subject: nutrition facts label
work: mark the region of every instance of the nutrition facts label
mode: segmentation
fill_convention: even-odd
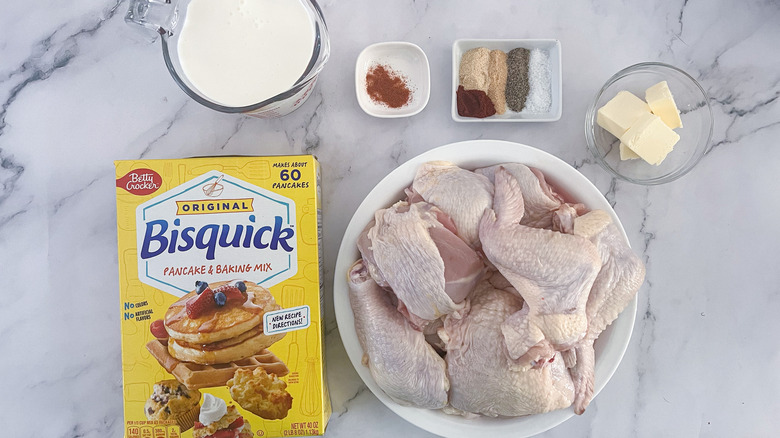
[[[179,425],[173,424],[153,425],[148,424],[142,425],[134,425],[139,422],[128,422],[126,429],[125,438],[179,438],[181,437]]]

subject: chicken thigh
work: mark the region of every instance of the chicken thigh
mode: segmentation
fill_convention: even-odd
[[[601,260],[594,244],[584,237],[520,225],[524,210],[523,199],[518,182],[502,167],[495,171],[495,196],[492,209],[487,209],[481,221],[479,234],[483,251],[489,260],[520,294],[528,305],[527,316],[520,315],[508,318],[503,328],[505,333],[511,358],[519,358],[531,352],[548,352],[536,358],[524,358],[535,363],[553,358],[545,341],[557,350],[569,349],[585,336],[587,328],[586,305],[588,294],[601,267]],[[540,348],[532,350],[535,345]]]
[[[482,281],[470,299],[470,309],[462,319],[445,317],[444,326],[439,332],[447,347],[446,359],[450,381],[450,406],[460,411],[492,416],[516,416],[547,412],[569,406],[573,399],[573,389],[571,380],[561,360],[555,361],[549,367],[533,369],[512,359],[506,349],[500,327],[501,322],[510,315],[520,310],[522,300],[513,293],[494,288],[488,281]]]
[[[371,274],[383,286],[390,287],[399,300],[399,308],[409,314],[410,318],[418,327],[422,327],[425,321],[431,321],[463,309],[463,301],[479,280],[484,270],[484,265],[476,252],[437,219],[443,214],[435,206],[422,202],[413,203],[399,202],[389,208],[377,211],[375,215],[375,224],[366,231],[359,241],[359,248]]]
[[[484,176],[461,168],[451,162],[443,161],[436,161],[423,164],[419,167],[412,186],[413,191],[421,196],[425,201],[438,207],[451,217],[457,228],[457,234],[473,248],[479,247],[478,232],[479,222],[485,210],[492,205],[493,195],[493,184]]]
[[[378,286],[371,277],[361,259],[350,268],[348,276],[350,303],[355,317],[355,329],[364,352],[363,364],[368,366],[371,374],[378,385],[385,393],[398,403],[432,409],[438,409],[447,405],[449,384],[444,361],[425,340],[424,334],[416,329],[396,310],[387,292]]]
[[[574,223],[574,233],[590,240],[596,245],[602,262],[602,266],[589,294],[586,309],[588,324],[587,334],[575,349],[576,362],[571,370],[576,392],[574,405],[576,414],[582,414],[592,398],[594,389],[594,373],[595,361],[594,342],[598,337],[618,316],[634,297],[644,280],[645,266],[630,248],[609,215],[601,210],[594,210],[576,219]]]

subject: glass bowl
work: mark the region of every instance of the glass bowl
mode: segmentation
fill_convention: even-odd
[[[653,62],[647,62],[630,66],[613,75],[599,91],[587,112],[585,123],[585,131],[588,148],[601,166],[616,177],[636,184],[653,185],[668,183],[681,177],[694,168],[707,151],[712,136],[713,118],[708,95],[695,79],[683,71],[671,65]],[[619,151],[619,140],[596,123],[597,111],[620,91],[629,91],[644,101],[646,88],[665,80],[668,84],[680,112],[683,127],[674,130],[681,137],[673,150],[660,165],[652,165],[640,159],[621,161]]]

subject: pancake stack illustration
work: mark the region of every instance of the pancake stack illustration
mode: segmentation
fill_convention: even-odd
[[[266,348],[284,337],[285,333],[266,335],[263,331],[263,314],[280,309],[270,292],[259,285],[238,280],[209,283],[196,281],[196,289],[182,297],[170,306],[162,323],[155,321],[150,328],[157,339],[149,342],[146,347],[162,366],[189,389],[196,389],[225,385],[239,369],[253,370],[259,367],[278,376],[283,376],[289,373],[287,366]]]

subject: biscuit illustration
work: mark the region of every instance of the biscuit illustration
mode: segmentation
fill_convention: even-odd
[[[261,366],[252,370],[237,370],[232,378],[227,383],[232,398],[243,408],[265,419],[281,419],[286,417],[292,405],[292,397],[286,390],[287,384],[272,373],[268,374]]]

